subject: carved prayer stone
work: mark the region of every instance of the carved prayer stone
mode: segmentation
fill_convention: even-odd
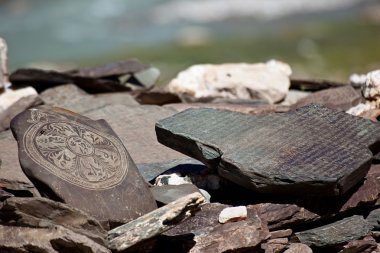
[[[221,176],[245,187],[260,192],[281,194],[339,195],[344,193],[364,178],[371,164],[372,154],[369,150],[378,151],[380,142],[380,126],[375,123],[318,105],[310,105],[288,113],[253,116],[239,113],[207,109],[190,109],[158,122],[156,126],[157,137],[159,142],[203,162],[209,166],[216,168]]]
[[[58,108],[29,109],[12,119],[11,128],[18,143],[20,163],[24,172],[42,194],[52,199],[64,202],[80,209],[92,215],[103,223],[110,222],[126,222],[134,219],[156,208],[154,200],[147,186],[135,166],[124,146],[108,124],[103,120],[94,121],[75,113]],[[135,201],[138,195],[140,201]]]

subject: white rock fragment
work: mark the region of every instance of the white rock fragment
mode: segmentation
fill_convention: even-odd
[[[210,203],[211,197],[211,196],[206,190],[200,189],[199,190],[205,199],[206,204],[207,203]]]
[[[246,206],[238,206],[236,207],[228,207],[223,209],[219,215],[219,223],[223,223],[222,224],[229,222],[238,221],[243,220],[247,218],[247,210]]]
[[[356,116],[358,116],[364,112],[371,110],[371,105],[367,103],[365,104],[361,103],[353,107],[346,111],[346,113]]]
[[[361,88],[364,84],[365,86],[366,80],[367,78],[365,74],[357,74],[356,73],[352,74],[349,78],[349,81],[352,86],[356,88]]]
[[[18,90],[6,89],[0,96],[0,131],[7,129],[9,126],[11,119],[18,114],[23,111],[38,103],[39,98],[37,92],[34,88],[30,87],[25,87],[27,88],[17,89]]]
[[[172,173],[174,174],[161,175],[156,178],[155,181],[154,185],[158,186],[167,185],[175,185],[188,184],[192,184],[192,182],[190,178],[186,176],[187,177],[182,177],[178,174],[176,173]]]
[[[285,98],[289,89],[290,83],[289,77],[292,71],[289,65],[278,61],[272,60],[266,63],[258,63],[254,64],[242,63],[233,63],[217,65],[207,64],[195,65],[179,73],[176,78],[171,81],[168,86],[168,90],[173,93],[186,94],[196,98],[209,97],[216,97],[234,99],[264,99],[271,103],[279,102]]]
[[[371,103],[372,109],[376,108],[380,108],[380,70],[376,70],[368,73],[366,77],[366,81],[364,86],[362,86],[362,94],[365,99]]]
[[[7,64],[7,45],[5,41],[5,40],[0,37],[0,93],[3,91],[6,86],[9,86],[9,82],[8,77],[9,76]]]

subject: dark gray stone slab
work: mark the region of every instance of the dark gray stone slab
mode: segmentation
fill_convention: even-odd
[[[310,105],[287,113],[252,116],[239,113],[207,109],[190,109],[158,122],[156,126],[156,130],[158,141],[163,144],[201,161],[213,168],[217,168],[220,175],[240,185],[259,192],[322,195],[339,195],[344,193],[364,178],[370,166],[372,155],[370,149],[374,151],[379,149],[380,137],[380,126],[373,122],[317,105]]]
[[[0,161],[1,159],[0,168],[0,188],[10,192],[17,196],[40,196],[40,195],[35,187],[32,183],[26,176],[22,170],[19,163],[18,154],[17,142],[12,135],[11,131],[5,131],[0,133]]]
[[[127,93],[107,93],[103,94],[91,95],[82,90],[75,85],[71,84],[67,84],[48,89],[44,91],[40,94],[41,98],[45,105],[55,106],[63,108],[79,113],[83,113],[103,107],[107,105],[114,104],[121,104],[135,106],[139,104],[134,100],[132,96]]]
[[[346,85],[341,87],[328,89],[320,91],[313,93],[306,97],[301,99],[295,104],[291,107],[295,108],[299,108],[309,104],[319,104],[334,109],[345,111],[358,104],[362,101],[362,97],[360,93],[355,90],[351,85]]]
[[[5,200],[0,210],[0,220],[2,224],[17,226],[42,227],[48,227],[54,225],[61,225],[75,232],[86,236],[100,244],[104,245],[105,241],[106,231],[101,226],[98,221],[81,210],[74,208],[62,203],[39,197],[22,198],[16,197],[12,197]]]
[[[370,224],[361,216],[357,215],[352,216],[324,226],[300,232],[296,233],[296,235],[301,242],[307,245],[317,247],[328,247],[341,245],[345,244],[350,241],[361,238],[365,236],[370,232],[371,228]]]
[[[162,163],[167,161],[171,161],[177,159],[183,159],[188,157],[161,144],[157,140],[154,128],[155,123],[159,120],[170,116],[176,113],[176,111],[172,109],[164,108],[158,106],[142,105],[144,106],[131,107],[120,105],[111,105],[86,113],[85,115],[94,119],[105,119],[120,138],[136,164]]]
[[[43,108],[28,110],[15,117],[11,123],[12,130],[18,142],[20,163],[23,170],[43,196],[66,203],[82,210],[98,219],[103,224],[123,223],[134,219],[156,208],[156,204],[147,186],[122,143],[109,125],[103,120],[95,121],[75,113],[55,107],[56,108]],[[135,201],[138,195],[140,201]]]
[[[78,253],[111,253],[111,251],[105,247],[97,243],[85,236],[81,235],[61,226],[53,226],[45,228],[18,227],[14,226],[6,226],[0,225],[0,252],[5,253],[23,253],[30,252],[53,253],[73,252]]]
[[[195,185],[191,184],[182,184],[180,185],[171,185],[155,186],[150,188],[151,191],[156,201],[162,204],[168,204],[180,198],[185,196],[196,192],[201,193],[197,187]]]

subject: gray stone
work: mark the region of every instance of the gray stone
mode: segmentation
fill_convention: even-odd
[[[98,221],[81,210],[71,207],[63,203],[53,201],[46,198],[37,197],[25,198],[12,197],[5,200],[0,210],[0,222],[5,225],[17,226],[40,227],[49,227],[53,225],[60,225],[69,229],[79,234],[85,235],[100,244],[104,245],[105,243],[106,231],[103,229]]]
[[[109,248],[115,251],[120,252],[162,233],[163,232],[169,229],[190,216],[192,212],[196,211],[204,201],[203,196],[199,193],[193,193],[177,200],[152,212],[146,214],[130,222],[108,232],[107,245]]]
[[[5,253],[27,253],[31,252],[52,253],[63,253],[67,252],[84,253],[111,253],[111,251],[103,246],[93,241],[87,237],[76,233],[68,229],[61,226],[53,226],[45,228],[17,227],[0,225],[0,252]]]
[[[0,167],[0,188],[11,192],[17,196],[40,196],[37,190],[30,180],[25,175],[20,166],[18,155],[17,142],[13,137],[11,131],[5,131],[0,134],[0,158],[1,162]]]
[[[370,232],[371,228],[370,224],[361,216],[355,215],[350,217],[316,228],[295,233],[300,242],[305,244],[309,246],[318,247],[328,247],[341,245],[353,240],[361,238],[365,236]]]
[[[26,110],[11,121],[11,128],[18,143],[20,163],[23,170],[28,177],[43,195],[55,200],[63,202],[80,209],[96,218],[105,226],[111,226],[127,222],[155,209],[156,205],[147,185],[139,173],[127,151],[118,137],[107,123],[103,120],[95,121],[81,115],[55,107]],[[138,195],[140,201],[135,201]]]
[[[157,106],[151,106],[147,105],[135,107],[130,107],[122,105],[111,105],[86,113],[85,115],[94,119],[105,119],[122,141],[136,164],[153,164],[180,159],[188,158],[180,153],[172,150],[158,143],[155,133],[154,128],[155,123],[159,120],[172,115],[176,112],[172,109],[164,108]]]
[[[332,195],[339,195],[346,192],[364,178],[370,166],[372,155],[369,148],[376,150],[380,148],[380,127],[375,123],[318,105],[311,105],[286,113],[254,116],[231,112],[209,109],[190,109],[156,123],[157,140],[163,144],[201,161],[210,167],[216,168],[221,176],[247,188],[260,192],[289,194]]]
[[[156,201],[162,204],[168,204],[180,198],[195,192],[201,193],[197,187],[195,185],[191,184],[183,184],[179,185],[169,185],[155,186],[150,188],[151,191]]]
[[[326,107],[338,110],[345,111],[357,105],[362,101],[362,97],[359,92],[357,92],[351,85],[347,85],[342,87],[334,88],[324,90],[315,92],[304,98],[300,99],[297,103],[293,105],[293,108],[299,108],[309,104],[318,104],[326,106]]]

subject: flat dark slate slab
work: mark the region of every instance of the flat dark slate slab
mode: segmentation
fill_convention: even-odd
[[[104,224],[108,222],[113,223],[127,222],[155,209],[156,204],[147,186],[135,166],[127,151],[120,140],[109,125],[103,120],[96,121],[72,112],[58,108],[41,108],[27,110],[15,117],[11,123],[11,128],[18,143],[20,163],[23,170],[43,196],[69,204],[92,215]],[[136,196],[139,196],[139,201],[136,201]]]
[[[341,87],[336,88],[332,88],[320,91],[313,93],[306,97],[301,99],[295,104],[291,107],[295,108],[299,108],[309,104],[319,104],[334,109],[345,111],[358,104],[362,101],[362,97],[359,92],[355,91],[355,89],[350,85],[346,85]]]
[[[317,247],[328,247],[341,245],[345,244],[350,241],[361,238],[367,235],[371,230],[371,226],[362,216],[358,215],[353,216],[349,217],[324,226],[304,231],[296,233],[296,235],[301,242],[307,245]]]
[[[372,154],[369,150],[375,151],[379,149],[380,133],[380,126],[373,122],[317,105],[310,105],[288,113],[253,116],[239,113],[207,109],[190,109],[158,122],[156,126],[157,137],[159,142],[203,162],[209,166],[217,168],[220,175],[236,183],[253,190],[268,193],[324,195],[339,195],[344,193],[364,178],[370,166]]]

